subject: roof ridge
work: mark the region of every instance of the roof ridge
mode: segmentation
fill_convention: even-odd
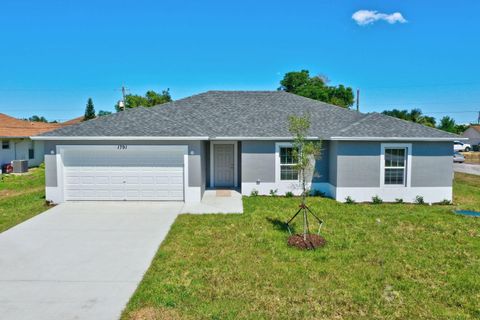
[[[354,126],[357,125],[367,119],[368,119],[374,115],[376,113],[370,113],[364,114],[360,113],[358,114],[363,115],[363,117],[356,121],[355,121],[347,126],[340,130],[339,133],[344,132],[350,129]]]
[[[372,112],[383,117],[386,117],[402,121],[408,124],[412,124],[420,126],[437,131],[446,134],[444,133],[449,134],[455,136],[459,136],[459,135],[449,132],[439,129],[435,127],[426,126],[426,125],[420,123],[407,120],[395,117],[381,113],[376,112]]]

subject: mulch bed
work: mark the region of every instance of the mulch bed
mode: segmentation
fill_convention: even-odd
[[[289,246],[295,247],[299,249],[305,250],[309,250],[324,246],[326,243],[326,239],[321,236],[314,234],[307,234],[305,242],[303,234],[297,234],[289,237],[287,242]]]

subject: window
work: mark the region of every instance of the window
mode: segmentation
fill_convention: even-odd
[[[32,148],[31,147],[28,151],[29,155],[29,159],[34,159],[35,157],[34,153],[34,149]]]
[[[2,149],[10,149],[10,142],[7,140],[2,140]]]
[[[384,185],[405,185],[406,173],[406,162],[407,148],[398,148],[386,147],[384,150]]]
[[[297,161],[296,157],[294,153],[294,148],[290,146],[289,147],[285,146],[281,146],[279,149],[280,163],[280,180],[298,180],[298,171],[296,167]]]

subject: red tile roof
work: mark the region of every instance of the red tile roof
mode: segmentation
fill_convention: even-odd
[[[66,122],[62,123],[53,123],[35,122],[24,120],[17,119],[4,114],[0,113],[0,137],[7,137],[11,138],[18,137],[28,137],[36,135],[70,125],[81,122],[83,119],[83,117],[76,118]]]

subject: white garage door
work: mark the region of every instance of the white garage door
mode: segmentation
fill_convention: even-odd
[[[64,169],[64,192],[65,200],[169,200],[182,201],[184,197],[184,156],[187,146],[131,146],[121,145],[119,146],[87,146],[65,148],[62,152],[62,157]]]

